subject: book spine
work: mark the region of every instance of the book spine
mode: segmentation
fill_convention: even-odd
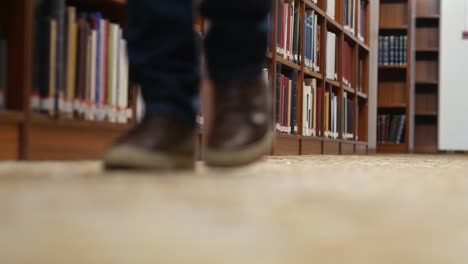
[[[280,123],[280,111],[281,89],[281,65],[282,64],[278,63],[276,65],[276,96],[275,101],[276,105],[275,106],[276,112],[275,114],[277,128]]]
[[[57,21],[57,29],[56,42],[57,40],[56,49],[57,49],[56,56],[56,69],[55,67],[56,74],[55,107],[54,105],[56,113],[64,111],[65,87],[66,65],[66,24],[65,20],[66,14],[66,9],[65,0],[54,0],[53,16]]]
[[[0,110],[6,108],[6,94],[7,88],[6,90],[7,84],[7,65],[6,67],[7,59],[7,43],[5,39],[0,39]]]

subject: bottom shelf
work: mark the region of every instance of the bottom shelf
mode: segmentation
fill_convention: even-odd
[[[0,111],[0,160],[17,160],[20,158],[20,154],[21,128],[24,120],[24,116],[21,112],[13,111]]]
[[[29,130],[27,157],[30,160],[92,160],[101,159],[104,153],[112,143],[129,130],[132,126],[128,124],[123,125],[104,122],[97,122],[80,120],[64,119],[57,120],[44,116],[37,115],[33,116]]]
[[[425,154],[431,154],[438,153],[438,147],[435,145],[416,145],[414,149],[415,154],[416,153]]]
[[[377,147],[377,153],[397,154],[406,153],[408,152],[408,146],[405,144],[378,144]]]

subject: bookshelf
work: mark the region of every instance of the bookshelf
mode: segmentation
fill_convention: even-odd
[[[295,62],[285,58],[276,52],[276,43],[278,31],[276,26],[272,27],[268,53],[266,55],[268,62],[267,66],[273,92],[277,89],[275,80],[277,65],[281,65],[280,72],[296,71],[298,80],[297,103],[302,102],[302,86],[305,79],[314,78],[317,82],[317,87],[324,89],[329,85],[337,97],[337,127],[338,135],[336,139],[323,136],[305,136],[302,130],[302,110],[296,113],[298,131],[295,135],[277,132],[277,138],[272,150],[272,155],[342,154],[368,154],[368,99],[369,90],[374,88],[369,86],[369,45],[370,41],[369,18],[369,1],[364,1],[366,14],[364,23],[365,39],[358,38],[358,30],[350,31],[344,25],[344,0],[336,0],[334,19],[326,13],[331,7],[327,6],[327,0],[318,0],[317,4],[309,0],[295,0],[300,12],[300,41],[303,43],[305,22],[302,15],[307,11],[315,11],[320,28],[320,70],[313,70],[305,66],[304,46],[300,45],[298,53],[301,59]],[[0,12],[7,12],[13,16],[1,16],[0,24],[5,27],[5,37],[11,47],[8,51],[8,61],[7,108],[0,111],[0,144],[2,148],[0,159],[27,160],[69,160],[98,159],[112,142],[131,128],[135,123],[135,117],[127,124],[120,124],[72,119],[61,116],[51,117],[36,113],[31,108],[30,102],[34,78],[34,1],[19,0],[0,2]],[[67,0],[67,5],[72,5],[84,10],[98,11],[114,22],[124,24],[126,19],[125,10],[125,0]],[[325,70],[328,62],[326,56],[327,32],[333,32],[336,36],[336,68],[337,78],[333,80],[327,79]],[[341,103],[345,93],[350,102],[355,106],[352,114],[353,136],[345,139],[342,124],[345,112]],[[351,46],[350,84],[343,84],[343,46],[346,42]],[[197,149],[200,159],[203,146],[206,125],[199,129]],[[277,25],[279,17],[277,13],[279,1],[274,0],[272,13],[270,17],[272,25]],[[210,99],[209,81],[203,81],[202,100]],[[203,104],[204,119],[209,121],[209,105]],[[355,24],[359,23],[359,17],[355,16]],[[351,0],[357,5],[362,0]]]
[[[414,86],[415,98],[414,139],[414,152],[421,153],[434,153],[438,151],[438,106],[439,84],[439,32],[440,10],[440,0],[416,0],[415,23],[415,36],[416,40],[415,45],[415,82]]]
[[[412,36],[413,32],[412,19],[414,0],[380,0],[379,42],[378,96],[377,113],[378,113],[377,128],[377,153],[405,153],[411,150],[411,133],[413,126],[411,118],[413,112],[412,95],[412,84],[413,80],[412,73],[412,61],[411,57],[413,40]]]

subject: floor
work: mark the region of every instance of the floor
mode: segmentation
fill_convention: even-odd
[[[353,157],[319,156],[288,158],[271,158],[252,166],[235,170],[211,170],[199,164],[195,173],[155,174],[103,173],[99,162],[53,163],[0,163],[0,263],[11,264],[23,263],[46,264],[185,263],[205,264],[209,263],[300,264],[304,263],[391,264],[435,264],[468,263],[468,156],[383,156]]]

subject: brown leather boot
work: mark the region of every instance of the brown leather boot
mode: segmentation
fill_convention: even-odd
[[[205,161],[208,166],[223,167],[238,166],[248,164],[258,160],[265,155],[270,153],[274,135],[272,121],[272,104],[271,93],[266,78],[262,76],[257,79],[250,81],[241,81],[215,85],[214,100],[213,123],[208,133],[207,144],[205,155]]]
[[[150,170],[163,170],[194,169],[194,157],[195,129],[175,118],[168,116],[153,116],[144,118],[142,122],[114,145],[104,156],[104,164],[107,169],[127,169]]]

